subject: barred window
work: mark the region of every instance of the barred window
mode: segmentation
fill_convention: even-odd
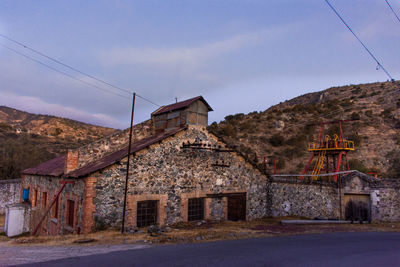
[[[158,201],[151,200],[149,201],[143,201],[137,202],[137,227],[143,227],[157,224],[157,207]]]
[[[192,198],[188,200],[188,221],[204,220],[204,198]]]

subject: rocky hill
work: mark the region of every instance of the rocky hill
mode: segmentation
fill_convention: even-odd
[[[34,166],[44,161],[52,158],[65,152],[67,148],[76,148],[93,141],[111,134],[116,131],[115,129],[107,128],[84,123],[68,119],[46,115],[33,114],[0,105],[0,179],[7,179],[20,177],[20,170]]]
[[[352,85],[332,88],[322,91],[303,95],[271,107],[263,112],[253,112],[246,115],[240,114],[226,116],[224,121],[210,124],[209,130],[231,145],[236,146],[239,151],[249,159],[263,167],[263,157],[268,158],[267,171],[272,172],[273,168],[273,157],[277,159],[278,173],[300,173],[311,155],[307,151],[307,143],[316,139],[318,132],[317,126],[306,126],[313,123],[336,120],[354,120],[343,124],[345,138],[355,141],[356,150],[348,155],[350,167],[365,172],[377,172],[380,176],[393,177],[400,177],[400,82],[386,82],[379,83]],[[337,124],[325,126],[326,134],[332,135],[338,132]]]

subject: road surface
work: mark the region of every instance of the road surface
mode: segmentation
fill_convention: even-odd
[[[225,241],[190,244],[166,245],[140,249],[120,251],[103,254],[69,258],[33,264],[33,266],[119,266],[222,266],[336,266],[400,266],[400,233],[380,232],[374,232],[358,233],[339,233],[304,235]]]

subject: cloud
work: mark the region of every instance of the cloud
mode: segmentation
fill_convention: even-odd
[[[124,47],[114,48],[109,51],[100,53],[100,61],[106,65],[125,65],[136,64],[163,65],[168,66],[172,64],[184,64],[187,66],[195,66],[203,63],[209,60],[238,50],[245,47],[255,46],[263,43],[268,39],[275,39],[284,31],[286,27],[280,27],[278,28],[267,29],[243,34],[239,34],[226,39],[191,47],[173,47],[165,48],[143,47]]]
[[[23,96],[17,95],[13,93],[7,92],[2,92],[2,96],[0,100],[0,105],[5,105],[14,108],[33,113],[52,115],[76,120],[97,125],[118,128],[122,128],[127,125],[122,125],[121,123],[110,116],[102,113],[91,114],[75,108],[67,106],[56,104],[47,103],[39,98],[30,96]]]

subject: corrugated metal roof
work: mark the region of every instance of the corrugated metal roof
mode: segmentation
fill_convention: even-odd
[[[66,157],[66,155],[62,155],[64,156],[61,156],[45,162],[35,167],[27,169],[21,172],[23,173],[21,174],[41,175],[48,176],[59,176],[63,175]]]
[[[209,111],[213,111],[213,110],[210,105],[206,102],[202,96],[198,96],[198,97],[193,98],[183,101],[176,103],[170,105],[164,106],[158,109],[152,113],[152,116],[157,115],[159,115],[168,112],[185,108],[192,104],[193,103],[198,100],[201,100],[207,107]]]
[[[105,168],[115,163],[116,163],[122,159],[127,156],[128,148],[128,147],[122,149],[100,159],[81,168],[68,173],[64,177],[74,178],[78,178],[83,177],[100,170]],[[172,136],[187,127],[183,127],[181,128],[158,134],[143,139],[133,144],[131,148],[131,153],[134,153],[143,149],[151,145],[161,141],[166,138]]]

